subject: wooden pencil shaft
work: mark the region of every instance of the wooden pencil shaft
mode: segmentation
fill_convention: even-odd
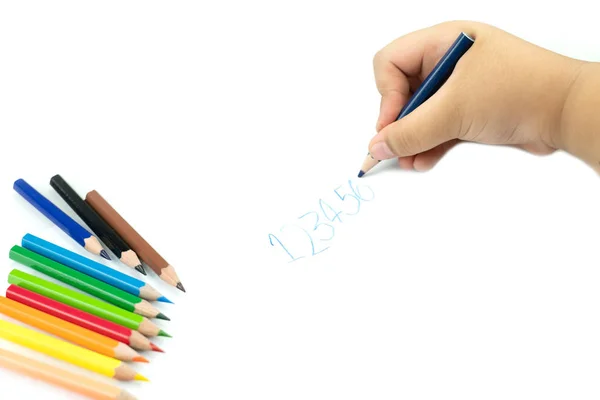
[[[12,284],[16,285],[63,303],[108,320],[131,329],[137,330],[142,323],[149,324],[153,324],[140,315],[124,310],[87,295],[83,294],[16,269],[13,269],[8,276],[8,282]]]
[[[11,259],[51,277],[97,297],[118,307],[131,312],[135,311],[135,305],[143,300],[142,299],[80,272],[63,265],[29,250],[15,245],[10,249],[9,256]]]
[[[150,341],[137,331],[131,329],[65,304],[19,286],[11,285],[6,289],[6,297],[10,299],[61,319],[72,323],[123,343],[140,350],[151,350]]]
[[[141,297],[147,300],[153,301],[163,296],[156,289],[142,281],[84,256],[71,251],[29,233],[24,235],[21,242],[23,247],[38,254],[85,274],[125,291],[135,296]]]
[[[122,239],[77,193],[60,175],[56,175],[50,179],[50,184],[61,197],[73,210],[91,229],[104,244],[119,258],[121,258],[121,253],[130,250],[129,246]]]
[[[18,179],[13,186],[14,190],[18,193],[41,213],[67,234],[81,246],[92,253],[106,257],[108,255],[101,253],[104,251],[97,238],[88,231],[30,185],[24,179]]]
[[[102,400],[135,399],[130,394],[117,387],[88,377],[80,374],[71,372],[61,367],[29,358],[5,349],[0,349],[0,365],[6,368],[29,377],[43,381],[56,387],[60,387],[95,400]]]
[[[0,337],[12,342],[29,348],[55,358],[68,362],[72,364],[98,373],[110,377],[116,377],[119,369],[125,365],[120,361],[67,342],[12,323],[6,321],[0,320]]]
[[[169,265],[167,261],[121,216],[97,191],[91,191],[86,196],[86,202],[115,230],[136,253],[157,275],[161,276],[161,270]]]

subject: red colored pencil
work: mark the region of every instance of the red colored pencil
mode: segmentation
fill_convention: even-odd
[[[155,345],[139,332],[98,317],[28,290],[15,285],[10,285],[6,291],[6,297],[10,299],[69,322],[113,339],[139,350],[151,350],[163,352]]]

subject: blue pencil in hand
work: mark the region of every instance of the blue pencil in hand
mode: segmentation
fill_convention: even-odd
[[[80,245],[92,254],[99,255],[108,260],[111,259],[108,254],[103,248],[98,239],[87,230],[70,217],[54,204],[31,186],[24,179],[18,179],[14,184],[13,188],[18,193],[26,200]]]
[[[418,88],[401,110],[396,120],[403,118],[413,111],[437,92],[451,75],[458,62],[474,43],[474,39],[468,36],[466,33],[462,32]],[[363,176],[371,169],[381,161],[374,158],[369,153],[363,162],[362,166],[358,174],[359,179]]]
[[[31,234],[26,234],[22,239],[22,247],[75,270],[92,277],[112,286],[149,301],[153,301],[157,300],[162,302],[173,303],[151,286],[142,281],[120,272],[88,258],[70,251]]]

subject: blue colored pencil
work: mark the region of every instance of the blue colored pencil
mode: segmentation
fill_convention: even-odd
[[[172,302],[160,294],[156,289],[142,281],[120,272],[95,261],[70,251],[31,234],[26,234],[22,239],[22,247],[75,270],[118,288],[131,294],[150,301]]]
[[[418,88],[400,112],[396,120],[398,120],[408,115],[427,100],[439,90],[451,75],[456,65],[465,53],[470,49],[475,41],[463,32],[462,32]],[[360,178],[372,168],[380,162],[380,160],[375,160],[369,153],[364,161],[358,176]]]
[[[102,247],[98,239],[59,208],[35,189],[22,179],[18,179],[14,184],[13,188],[18,193],[33,206],[74,240],[81,246],[93,254],[99,255],[108,260],[111,259],[106,251]]]

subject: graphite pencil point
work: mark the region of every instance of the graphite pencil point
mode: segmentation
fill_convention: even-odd
[[[172,336],[165,332],[166,331],[160,330],[160,333],[159,331],[158,336],[160,336],[172,338]]]
[[[100,252],[100,256],[110,261],[111,259],[107,252],[105,250],[101,250]]]
[[[163,350],[157,346],[153,343],[150,343],[151,349],[154,351],[164,353],[164,350]]]
[[[181,282],[178,282],[176,286],[177,288],[185,293],[186,291]]]
[[[141,356],[137,356],[131,359],[136,362],[149,363],[149,361],[145,358]]]
[[[160,313],[156,315],[156,318],[168,321],[170,321],[170,318],[169,318],[165,315],[161,313]]]
[[[158,298],[157,301],[161,302],[174,304],[173,302],[168,299],[164,296],[162,296]]]
[[[360,170],[358,174],[358,178],[361,178],[365,173],[364,171]]]
[[[146,276],[147,274],[145,270],[141,264],[136,266],[135,265],[134,269],[142,274]]]

